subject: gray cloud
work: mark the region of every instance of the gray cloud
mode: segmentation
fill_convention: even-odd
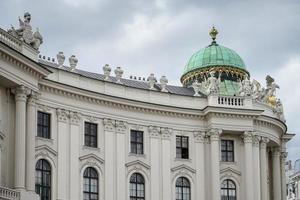
[[[10,24],[17,25],[17,17],[23,15],[24,11],[29,11],[32,15],[32,26],[39,27],[45,42],[42,46],[41,53],[54,58],[58,51],[63,50],[67,56],[75,53],[79,59],[79,67],[88,71],[101,72],[101,68],[105,63],[109,63],[113,66],[122,66],[127,76],[131,74],[147,77],[152,71],[158,77],[166,74],[172,84],[180,85],[179,79],[185,64],[194,52],[208,45],[211,41],[207,33],[213,24],[219,29],[218,43],[233,49],[239,53],[244,60],[253,78],[263,81],[266,74],[274,75],[276,80],[283,85],[279,93],[284,101],[288,123],[291,132],[297,133],[300,129],[297,125],[297,119],[299,119],[299,107],[298,102],[289,100],[298,93],[299,89],[293,84],[300,80],[296,76],[293,83],[288,77],[298,72],[289,71],[286,73],[284,69],[299,69],[300,43],[299,37],[300,33],[299,21],[300,17],[300,2],[296,0],[289,0],[285,1],[275,0],[260,1],[214,0],[207,1],[191,0],[131,0],[127,1],[107,0],[55,0],[49,1],[27,0],[2,0],[0,4],[1,12],[0,24],[2,28],[9,28]],[[300,141],[300,137],[296,136],[289,146],[291,159],[300,158],[300,149],[298,145]]]

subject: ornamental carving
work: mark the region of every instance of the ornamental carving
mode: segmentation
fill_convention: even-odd
[[[266,148],[269,141],[269,138],[265,137],[261,137],[261,144],[260,142],[261,146],[260,147],[262,148]]]
[[[87,118],[87,122],[88,121],[92,123],[95,123],[98,119],[97,118],[92,116],[88,116]]]
[[[200,142],[203,143],[205,139],[205,132],[203,131],[196,131],[195,133],[194,131],[194,136],[195,142],[199,142],[198,143]]]
[[[210,138],[210,141],[218,141],[221,133],[222,133],[222,130],[218,129],[210,129],[207,134]]]
[[[271,148],[272,156],[276,157],[274,156],[280,156],[281,155],[280,148],[278,147],[273,147]]]
[[[36,104],[37,98],[38,100],[39,94],[37,92],[31,91],[31,93],[28,97],[28,101],[27,99],[28,103],[29,104],[30,104],[35,106]]]
[[[281,152],[281,158],[284,163],[288,155],[288,152]]]
[[[159,127],[153,126],[149,126],[148,129],[150,137],[159,137],[160,129]]]
[[[123,121],[117,121],[115,122],[116,126],[116,132],[121,133],[125,133],[125,130],[126,132],[128,125],[127,127],[127,123]]]
[[[104,129],[107,131],[114,131],[116,123],[115,120],[110,119],[106,118],[104,120],[103,118]]]
[[[242,140],[243,138],[244,143],[252,143],[253,141],[253,133],[251,131],[247,131],[243,133],[245,134],[242,135]]]
[[[253,146],[258,147],[259,147],[260,142],[261,138],[260,136],[256,135],[254,135],[252,139],[253,139]]]
[[[162,139],[170,139],[170,137],[172,133],[172,129],[168,128],[161,128],[161,135]]]
[[[63,109],[57,109],[56,112],[58,121],[63,122],[67,122],[69,115],[68,111],[67,111]]]
[[[15,100],[18,101],[26,101],[27,97],[27,95],[31,92],[29,91],[31,90],[26,87],[22,85],[21,85],[17,87],[13,89],[12,88],[12,93],[15,94]]]
[[[81,115],[79,113],[75,112],[70,112],[70,116],[69,114],[70,118],[70,122],[73,124],[78,125],[80,121],[81,117]]]

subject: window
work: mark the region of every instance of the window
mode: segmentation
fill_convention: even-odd
[[[46,138],[50,139],[50,114],[38,111],[38,115],[37,128],[37,136],[39,137]]]
[[[84,200],[98,200],[98,175],[97,171],[93,168],[91,167],[89,167],[85,169],[83,177],[83,190]]]
[[[189,158],[188,143],[188,137],[184,136],[176,136],[176,157],[179,158],[187,159]]]
[[[183,177],[181,177],[176,180],[176,200],[190,200],[191,198],[191,194],[190,183],[188,179]]]
[[[40,200],[50,200],[51,198],[51,167],[48,161],[41,159],[40,161],[39,159],[36,165],[35,185],[35,187],[36,193],[40,195]]]
[[[130,180],[130,200],[144,200],[145,198],[145,183],[144,179],[142,175],[138,173],[135,173],[131,175]]]
[[[221,200],[235,200],[237,199],[236,194],[236,187],[235,183],[231,180],[227,179],[228,180],[224,180],[221,185]]]
[[[97,148],[97,124],[86,122],[85,123],[85,143],[84,141],[85,146],[87,146]]]
[[[234,141],[232,140],[221,140],[221,160],[224,162],[234,162]]]
[[[143,132],[141,131],[131,130],[131,153],[138,154],[143,154]]]

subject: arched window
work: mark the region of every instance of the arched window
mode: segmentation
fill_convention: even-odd
[[[91,167],[89,167],[85,169],[83,176],[83,190],[84,200],[98,200],[98,175],[97,171],[93,168]]]
[[[227,179],[223,181],[221,187],[221,200],[235,200],[237,199],[236,194],[236,186],[234,182],[231,180]]]
[[[183,177],[179,177],[176,181],[176,200],[190,200],[191,198],[191,192],[190,183],[188,179]]]
[[[40,199],[43,200],[50,200],[51,198],[51,167],[48,161],[47,161],[43,159],[39,159],[36,165],[35,185],[35,187],[36,193],[40,195]]]
[[[145,198],[145,183],[144,178],[141,174],[137,173],[135,173],[131,175],[130,180],[130,200],[144,200]]]

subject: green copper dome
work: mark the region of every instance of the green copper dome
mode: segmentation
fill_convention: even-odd
[[[212,44],[205,48],[200,50],[192,55],[185,67],[184,70],[183,74],[185,74],[191,71],[202,68],[212,67],[216,67],[220,66],[224,67],[228,66],[229,67],[233,67],[238,68],[242,70],[246,70],[245,64],[244,63],[240,56],[234,51],[226,47],[220,45],[215,42],[212,42]]]

